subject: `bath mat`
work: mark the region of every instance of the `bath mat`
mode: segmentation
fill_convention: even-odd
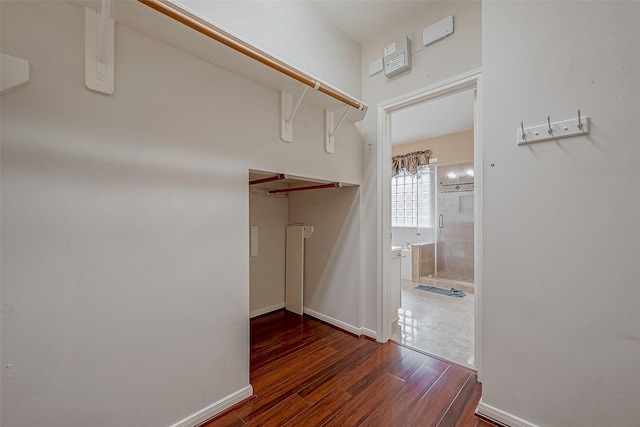
[[[466,295],[464,291],[455,289],[454,288],[448,289],[440,288],[435,286],[423,285],[419,285],[414,288],[417,289],[445,295],[447,296],[462,297]]]

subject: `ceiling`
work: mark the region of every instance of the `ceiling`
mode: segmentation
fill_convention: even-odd
[[[418,104],[391,113],[391,139],[392,145],[399,145],[473,129],[474,125],[474,90],[469,90]]]
[[[331,22],[352,38],[362,45],[373,37],[382,28],[395,26],[422,12],[428,7],[430,2],[426,0],[416,1],[390,0],[308,0],[313,6]]]
[[[392,114],[392,145],[398,145],[473,129],[474,119],[474,96],[472,90],[409,107]],[[381,29],[401,25],[405,21],[425,11],[430,5],[430,1],[376,0],[308,0],[320,13],[349,36],[361,44],[371,40]],[[380,75],[371,78],[385,78]]]

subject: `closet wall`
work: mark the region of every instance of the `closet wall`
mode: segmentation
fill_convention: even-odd
[[[314,225],[314,235],[305,241],[305,282],[304,305],[310,314],[354,333],[372,335],[372,331],[360,328],[360,285],[361,265],[359,253],[361,241],[360,214],[360,191],[358,186],[346,187],[291,193],[289,197],[289,221]]]
[[[359,74],[360,60],[360,45],[341,31],[332,23],[323,18],[309,1],[223,1],[175,0],[179,4],[185,5],[213,22],[268,52],[312,74],[322,80],[335,86],[335,82],[340,82],[339,88],[359,99],[362,88]],[[344,62],[336,65],[333,60],[339,60]]]
[[[314,226],[313,235],[305,240],[304,306],[306,313],[357,334],[374,334],[360,328],[360,262],[358,256],[360,241],[360,195],[358,185],[345,187],[293,192],[286,196],[281,194],[267,196],[257,188],[251,191],[254,195],[250,197],[250,225],[259,225],[259,256],[250,257],[250,299],[252,316],[263,314],[283,307],[285,299],[285,240],[287,224],[300,223]],[[298,182],[294,187],[303,185]]]
[[[289,200],[287,194],[279,194],[269,195],[265,189],[251,188],[249,198],[249,225],[258,227],[258,255],[249,257],[250,275],[250,316],[254,317],[284,307],[285,299],[285,256],[286,228],[288,221]]]
[[[303,103],[294,119],[294,143],[280,141],[279,93],[117,24],[116,29],[115,95],[96,94],[84,88],[84,10],[66,1],[1,1],[2,52],[30,60],[31,82],[2,96],[1,160],[2,332],[2,366],[12,366],[1,381],[2,425],[21,427],[42,425],[89,426],[169,426],[202,410],[209,411],[249,392],[249,232],[248,169],[287,171],[296,175],[360,183],[362,141],[355,126],[345,121],[336,136],[336,154],[324,153],[324,112]],[[358,289],[358,269],[334,280],[343,286]],[[332,315],[349,322],[357,306]],[[326,57],[336,53],[324,51],[317,54]],[[339,67],[348,62],[339,60],[333,66]],[[361,257],[357,246],[353,256]]]

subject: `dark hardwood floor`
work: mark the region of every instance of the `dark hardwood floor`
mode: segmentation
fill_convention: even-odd
[[[465,368],[436,359],[390,342],[382,344],[363,338],[358,338],[308,317],[283,311],[251,320],[251,359],[250,379],[255,395],[201,426],[210,427],[261,426],[385,426],[492,427],[473,415],[481,394],[481,385],[477,382],[475,373]]]

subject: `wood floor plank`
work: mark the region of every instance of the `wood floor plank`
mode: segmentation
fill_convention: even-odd
[[[365,373],[369,372],[389,357],[387,354],[392,349],[386,346],[374,345],[368,347],[371,351],[359,353],[358,358],[354,357],[349,361],[344,361],[340,364],[335,365],[332,370],[328,371],[326,374],[304,388],[298,394],[311,404],[319,401],[325,396],[339,387],[344,391],[349,382],[362,377]]]
[[[473,374],[469,376],[466,382],[445,413],[437,425],[439,427],[455,427],[457,422],[461,417],[466,404],[473,393],[477,382],[477,376]]]
[[[241,427],[245,425],[244,421],[242,421],[235,411],[231,411],[223,414],[199,426],[200,427]]]
[[[288,330],[269,339],[265,339],[252,343],[251,366],[256,369],[282,357],[306,345],[335,332],[335,330],[319,322],[309,322],[307,321],[294,328]]]
[[[270,365],[266,365],[269,370],[263,375],[257,379],[252,381],[252,385],[254,390],[254,394],[259,396],[266,392],[270,388],[303,371],[312,367],[317,364],[321,363],[337,353],[336,350],[329,347],[317,349],[312,353],[297,355],[296,359],[284,358],[277,362]]]
[[[473,374],[471,378],[475,381],[473,391],[465,403],[460,416],[455,425],[455,427],[475,427],[479,419],[474,415],[474,413],[481,396],[482,390],[481,384],[477,382],[477,375]]]
[[[330,419],[323,425],[326,427],[334,427],[357,426],[376,408],[379,403],[393,395],[404,385],[404,381],[387,373],[385,373],[375,382],[358,396],[354,396],[351,401],[340,410]]]
[[[405,426],[410,427],[414,426],[419,427],[432,426],[436,426],[468,379],[472,374],[468,371],[452,364],[447,370],[424,396],[419,401],[410,412],[405,420]]]
[[[372,382],[387,370],[383,367],[404,356],[394,346],[380,346],[367,355],[366,359],[366,363],[361,363],[357,365],[350,370],[346,370],[339,373],[331,378],[324,378],[311,384],[300,391],[300,395],[309,403],[313,403],[318,401],[328,394],[339,388],[343,391],[347,391],[351,386],[367,375],[375,371],[375,378],[369,382]],[[359,394],[359,390],[354,394]],[[367,385],[361,388],[366,388]],[[353,395],[353,393],[348,394]]]
[[[401,379],[406,380],[410,377],[421,367],[430,359],[429,356],[416,352],[410,351],[408,355],[400,360],[400,361],[389,369],[389,373]]]
[[[301,389],[312,383],[325,374],[334,365],[361,353],[366,353],[370,351],[371,341],[360,339],[356,339],[353,345],[324,359],[316,363],[309,359],[309,365],[306,369],[295,374],[289,377],[284,381],[274,385],[263,392],[255,399],[237,410],[241,418],[245,421],[259,415],[270,407],[285,399],[291,394],[295,394]]]
[[[444,373],[443,372],[424,365],[417,370],[413,376],[409,378],[398,392],[380,403],[364,420],[364,424],[375,426],[403,426],[405,418],[409,412],[416,404],[428,391]]]
[[[250,421],[245,425],[253,427],[257,426],[266,427],[276,427],[284,425],[298,414],[308,408],[309,405],[300,397],[294,394]]]
[[[252,383],[263,376],[273,373],[274,370],[278,370],[288,365],[298,359],[303,360],[318,351],[324,348],[330,348],[338,351],[353,344],[358,338],[345,334],[338,330],[333,329],[331,333],[320,338],[316,335],[314,339],[300,345],[293,349],[282,349],[283,345],[282,342],[279,347],[281,348],[280,352],[274,349],[273,354],[277,356],[271,359],[266,363],[253,363],[251,370],[251,379]]]
[[[284,311],[274,313],[251,320],[250,382],[254,389],[254,395],[200,427],[235,427],[265,425],[269,426],[306,427],[334,426],[347,427],[360,425],[377,427],[398,426],[481,427],[493,427],[473,415],[481,395],[481,387],[472,371],[392,343],[383,344],[353,336],[307,316],[300,316]]]
[[[411,353],[411,351],[394,343],[390,342],[385,344],[381,352],[372,354],[372,359],[370,364],[364,365],[344,382],[340,388],[354,396],[359,394],[377,380],[382,375],[394,369],[394,366]]]
[[[286,424],[286,427],[317,427],[321,426],[351,400],[352,396],[344,392],[336,392],[327,395],[323,398],[295,417],[291,421]]]

